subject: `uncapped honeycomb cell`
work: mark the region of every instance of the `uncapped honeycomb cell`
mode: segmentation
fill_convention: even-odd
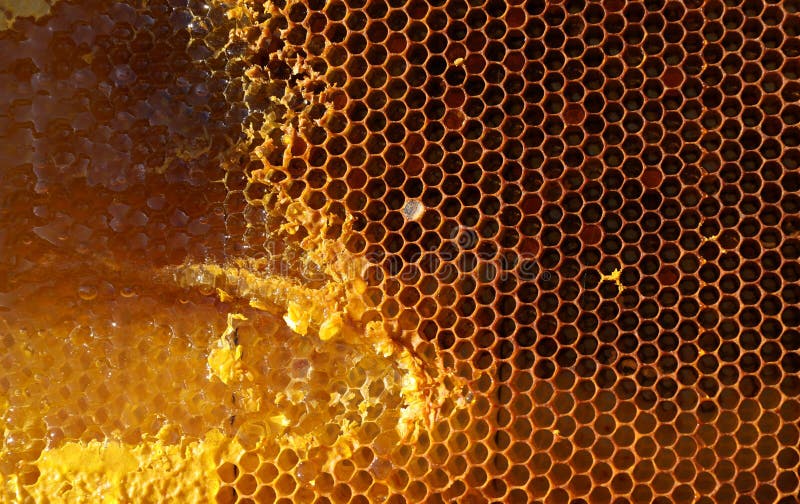
[[[133,501],[391,503],[432,502],[642,503],[697,502],[794,503],[800,491],[800,334],[800,42],[800,2],[765,0],[229,0],[0,0],[0,426],[0,501],[18,502]]]

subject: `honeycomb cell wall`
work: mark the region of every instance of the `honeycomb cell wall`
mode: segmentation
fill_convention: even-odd
[[[78,485],[44,487],[66,446],[88,450],[111,441],[141,462],[153,445],[167,454],[175,445],[210,465],[148,480],[151,494],[118,496],[122,501],[213,498],[218,502],[418,503],[797,503],[800,490],[800,0],[583,1],[457,0],[53,1],[43,15],[0,5],[0,106],[0,360],[1,498],[23,501],[94,488],[118,476],[108,469],[68,474]],[[365,265],[352,280],[340,265]]]

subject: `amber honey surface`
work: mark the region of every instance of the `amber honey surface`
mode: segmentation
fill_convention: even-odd
[[[800,2],[751,0],[672,1],[260,0],[0,0],[0,502],[544,502],[548,503],[797,502],[800,489],[800,371],[798,227],[800,223]]]

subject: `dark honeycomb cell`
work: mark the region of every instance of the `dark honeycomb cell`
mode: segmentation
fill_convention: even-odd
[[[605,463],[601,445],[563,465],[540,467],[551,484],[537,484],[532,472],[518,479],[508,472],[502,488],[483,474],[502,469],[482,462],[469,472],[468,488],[481,484],[480,494],[489,499],[519,495],[555,502],[568,496],[606,503],[618,497],[641,500],[691,500],[707,494],[753,496],[762,503],[790,493],[766,489],[779,478],[773,461],[762,459],[761,477],[745,475],[762,455],[747,450],[740,434],[731,445],[729,471],[697,472],[696,451],[714,447],[713,439],[697,439],[697,424],[715,408],[728,408],[723,392],[751,398],[762,393],[765,360],[782,362],[787,374],[797,345],[785,346],[787,326],[771,324],[772,317],[794,320],[788,297],[776,294],[796,268],[797,217],[775,205],[793,205],[797,164],[794,128],[797,113],[790,98],[796,66],[785,60],[796,16],[794,6],[765,5],[761,2],[621,2],[548,4],[544,2],[454,2],[370,3],[351,11],[366,32],[382,39],[388,26],[393,44],[367,62],[379,68],[388,60],[401,78],[387,88],[397,105],[350,94],[351,106],[383,107],[388,123],[375,115],[364,123],[372,134],[392,131],[383,159],[407,176],[423,175],[411,186],[380,172],[362,179],[367,188],[379,180],[400,192],[369,192],[362,207],[382,201],[389,206],[421,203],[433,224],[457,218],[457,226],[434,228],[418,243],[434,252],[439,268],[452,265],[459,274],[438,274],[418,306],[420,332],[437,341],[439,353],[464,361],[499,385],[509,361],[516,373],[534,373],[540,382],[558,384],[564,372],[591,379],[591,392],[567,385],[575,407],[601,408],[597,388],[633,399],[622,377],[632,373],[638,382],[633,407],[656,412],[651,423],[638,425],[642,435],[654,435],[631,474],[620,438],[631,418],[613,408],[603,426],[572,410],[578,431],[613,436]],[[383,301],[421,299],[387,287],[404,265],[415,267],[420,248],[402,247],[420,235],[397,239],[371,230],[357,246],[377,250],[385,266]],[[352,62],[361,47],[329,37],[330,46],[321,56],[347,73],[346,90],[369,84]],[[552,421],[537,427],[550,430],[551,439],[578,446],[583,440],[575,433],[552,429]],[[711,414],[708,432],[726,432],[728,417]],[[798,395],[796,380],[785,381],[780,403]],[[492,421],[490,429],[499,436],[517,434],[505,428],[506,422]],[[667,411],[676,399],[685,412],[679,421]],[[386,214],[365,215],[380,227],[389,225]],[[342,46],[352,56],[334,63],[332,59]],[[510,389],[512,403],[533,392]],[[675,449],[674,429],[681,429],[686,440]],[[550,441],[548,451],[558,458],[560,444]],[[502,388],[491,388],[489,399],[499,401]],[[500,349],[506,337],[517,342],[506,351]],[[493,344],[494,353],[474,352],[478,348]],[[758,409],[738,412],[741,417],[762,413]],[[783,168],[765,162],[781,156]],[[448,294],[452,281],[460,300]],[[331,139],[340,133],[328,123]],[[754,441],[766,434],[754,429]]]

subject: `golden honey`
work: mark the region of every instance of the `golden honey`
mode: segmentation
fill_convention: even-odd
[[[798,235],[799,3],[758,0],[665,1],[337,0],[0,0],[0,429],[0,502],[468,502],[619,503],[796,502],[799,485]]]

